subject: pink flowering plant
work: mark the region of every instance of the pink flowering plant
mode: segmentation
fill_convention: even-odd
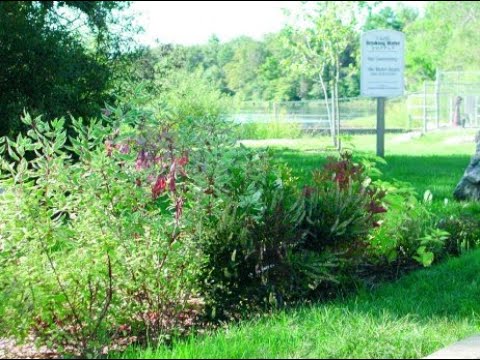
[[[168,128],[168,122],[157,121],[157,131],[148,131],[130,120],[153,118],[151,113],[134,108],[127,111],[112,108],[102,121],[92,121],[87,125],[80,119],[72,119],[73,126],[68,137],[63,118],[49,122],[26,115],[23,120],[30,129],[25,137],[21,135],[15,140],[5,138],[0,141],[1,159],[0,185],[5,191],[0,196],[1,217],[0,234],[0,290],[6,295],[0,322],[2,334],[24,338],[33,336],[42,344],[80,356],[93,356],[149,339],[165,340],[173,333],[187,332],[196,323],[201,310],[196,279],[202,260],[199,250],[192,242],[192,223],[188,221],[188,211],[185,207],[189,163],[188,152],[176,146],[176,135]]]

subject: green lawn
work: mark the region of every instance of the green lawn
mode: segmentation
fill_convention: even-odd
[[[427,190],[431,191],[436,199],[442,201],[446,198],[451,198],[454,187],[459,181],[475,150],[474,136],[476,131],[468,130],[451,130],[432,133],[411,140],[405,139],[406,135],[390,134],[386,137],[386,165],[379,166],[384,175],[382,179],[390,181],[395,180],[411,183],[417,190],[420,196]],[[271,140],[245,141],[246,145],[254,147],[271,147],[277,152],[279,158],[286,161],[294,170],[300,181],[308,176],[312,170],[320,166],[326,158],[334,153],[328,150],[329,141],[328,137],[319,137],[289,140]],[[354,149],[355,153],[360,154],[375,155],[375,135],[363,135],[344,140],[345,147]]]
[[[475,251],[458,259],[454,259],[433,268],[412,273],[396,283],[384,285],[374,292],[364,292],[352,298],[276,314],[259,321],[242,323],[208,336],[194,338],[189,341],[175,344],[172,349],[168,348],[132,350],[124,355],[128,358],[351,358],[420,358],[460,339],[480,331],[480,251]],[[388,135],[387,140],[387,165],[380,166],[386,180],[397,180],[411,183],[420,194],[429,189],[439,201],[450,197],[453,189],[460,178],[474,151],[473,132],[451,131],[431,134],[421,138],[405,141],[397,135]],[[291,165],[301,181],[314,168],[320,166],[329,154],[324,150],[329,140],[321,137],[293,140],[249,141],[246,145],[260,147],[269,146],[274,148],[278,157]],[[375,147],[375,136],[359,136],[349,140],[358,153],[373,154]]]
[[[125,354],[125,358],[420,358],[465,337],[480,332],[480,283],[478,275],[480,271],[480,251],[476,251],[433,268],[412,273],[396,283],[387,285],[372,293],[366,292],[347,301],[304,308],[276,315],[256,322],[247,322],[204,338],[193,339],[189,342],[176,344],[171,351],[165,348],[131,351]]]

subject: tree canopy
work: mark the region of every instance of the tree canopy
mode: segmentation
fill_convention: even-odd
[[[118,16],[113,16],[113,11],[120,11],[128,5],[120,2],[96,1],[87,2],[71,1],[35,1],[31,2],[8,1],[0,3],[0,116],[0,136],[20,130],[19,118],[25,110],[34,114],[43,114],[49,117],[62,116],[68,114],[87,117],[95,115],[108,97],[115,75],[115,69],[122,45],[119,34],[112,30],[112,24],[118,21]]]

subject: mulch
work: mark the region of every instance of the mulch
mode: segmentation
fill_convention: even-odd
[[[26,344],[21,345],[17,345],[16,341],[9,339],[0,339],[0,359],[59,359],[61,356],[57,353],[48,349],[49,348],[43,347],[38,348],[31,342],[27,341]]]

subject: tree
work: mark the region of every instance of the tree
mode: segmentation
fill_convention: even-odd
[[[340,146],[338,138],[339,126],[339,87],[341,79],[342,56],[349,46],[357,37],[355,30],[356,23],[355,10],[358,5],[354,2],[342,2],[320,1],[312,7],[308,4],[303,7],[295,25],[289,28],[289,46],[294,50],[295,56],[291,65],[301,72],[316,78],[321,87],[331,131],[332,139],[334,146]]]
[[[229,89],[243,99],[257,98],[261,96],[262,92],[262,87],[257,81],[261,66],[265,60],[265,50],[261,43],[247,37],[241,37],[235,41],[234,52],[232,59],[224,67],[225,75],[227,83]]]
[[[399,4],[395,10],[389,6],[382,8],[377,12],[370,11],[363,27],[364,32],[365,31],[377,29],[391,29],[399,31],[403,31],[406,27],[416,21],[419,15],[418,10],[401,4]]]
[[[449,1],[443,2],[428,2],[424,17],[406,27],[407,40],[407,52],[406,63],[409,77],[417,83],[427,79],[435,79],[436,69],[453,70],[478,70],[478,60],[480,56],[480,49],[477,45],[480,41],[480,34],[477,29],[480,25],[480,6],[479,2]]]
[[[68,1],[24,2],[16,1],[0,2],[0,119],[0,135],[13,134],[21,130],[19,118],[25,110],[35,115],[44,114],[49,117],[57,117],[69,114],[87,117],[95,115],[109,97],[109,92],[115,80],[115,69],[122,63],[119,56],[127,47],[121,36],[110,30],[110,25],[117,21],[112,11],[124,9],[126,5],[119,2],[95,1],[88,2]]]

